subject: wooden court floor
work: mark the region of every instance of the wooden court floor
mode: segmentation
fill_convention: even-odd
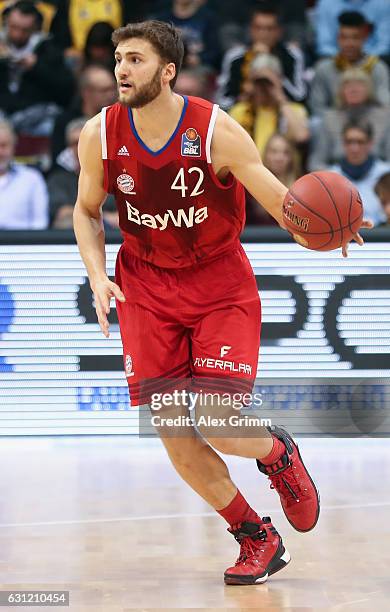
[[[271,514],[292,557],[290,565],[263,585],[244,587],[223,586],[223,570],[236,559],[238,548],[222,520],[182,482],[173,470],[157,440],[141,440],[122,437],[99,437],[95,438],[2,438],[0,448],[0,553],[1,589],[70,590],[70,607],[57,610],[116,612],[156,610],[284,610],[385,611],[390,609],[390,446],[388,440],[301,440],[301,448],[321,490],[322,513],[316,530],[306,535],[295,532],[282,515],[277,498],[250,460],[227,458],[233,477],[252,505],[263,515]],[[19,610],[51,610],[43,607],[24,607]]]

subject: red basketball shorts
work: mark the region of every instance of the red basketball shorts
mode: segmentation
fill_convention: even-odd
[[[117,301],[117,310],[123,346],[125,371],[129,386],[131,402],[133,406],[148,404],[153,394],[169,393],[178,388],[196,391],[242,394],[251,393],[256,375],[260,340],[261,308],[256,281],[250,264],[241,245],[229,252],[186,268],[170,269],[157,267],[132,255],[126,245],[122,245],[118,254],[116,266],[116,280],[127,300],[123,303]]]

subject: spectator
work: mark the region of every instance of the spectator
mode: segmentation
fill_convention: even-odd
[[[247,25],[250,20],[253,10],[260,4],[258,0],[242,0],[238,3],[237,0],[225,0],[221,3],[220,0],[209,0],[209,4],[218,15],[219,29],[221,36],[223,47],[226,51],[235,43],[241,42],[246,36]],[[284,40],[302,43],[304,39],[306,0],[294,0],[294,2],[287,2],[284,0],[274,0],[273,5],[277,8],[283,28],[284,34]]]
[[[373,149],[376,155],[384,159],[390,159],[390,110],[377,105],[369,74],[361,69],[353,68],[345,71],[340,78],[338,97],[338,108],[325,111],[317,133],[313,138],[312,149],[308,164],[310,170],[320,170],[333,163],[337,163],[343,155],[342,129],[345,124],[351,121],[367,120],[373,127],[374,132],[373,143]]]
[[[224,3],[217,0],[209,0],[208,4],[217,15],[218,23],[218,28],[219,38],[221,42],[221,50],[225,54],[229,49],[238,45],[241,46],[247,35],[247,27],[254,7],[258,2],[258,0],[241,0],[238,4],[236,0],[224,0]]]
[[[13,163],[16,138],[12,125],[4,120],[0,120],[0,230],[19,230],[42,229],[46,228],[48,224],[48,196],[44,180],[37,170],[21,165],[17,165]]]
[[[274,56],[267,54],[257,56],[252,62],[249,71],[250,78],[247,86],[248,88],[247,101],[235,104],[230,111],[230,115],[240,123],[252,137],[262,155],[267,142],[276,131],[282,133],[292,142],[296,144],[305,144],[309,138],[307,115],[305,107],[298,103],[289,101],[283,91],[280,61]]]
[[[150,17],[151,15],[166,9],[170,4],[170,0],[124,0],[124,23],[130,23],[140,21]]]
[[[341,14],[338,19],[339,23],[338,41],[339,51],[334,57],[320,60],[315,69],[315,74],[310,90],[310,107],[313,114],[320,115],[335,104],[340,77],[345,70],[354,67],[359,67],[371,76],[374,89],[378,103],[385,106],[390,103],[389,69],[385,63],[376,56],[367,54],[362,50],[368,35],[368,24],[364,16],[357,12],[346,12]]]
[[[298,153],[289,140],[281,134],[275,133],[268,141],[265,148],[263,158],[263,163],[285,186],[289,187],[302,175],[300,166]]]
[[[42,17],[32,2],[21,0],[7,9],[4,28],[0,34],[1,43],[0,76],[0,107],[16,122],[21,132],[45,135],[52,129],[52,124],[39,128],[43,120],[45,122],[49,114],[53,115],[57,111],[50,105],[66,106],[72,97],[74,84],[72,75],[66,66],[61,53],[47,36],[41,31]]]
[[[175,92],[182,95],[192,96],[206,98],[208,97],[208,88],[207,75],[202,68],[198,67],[199,68],[188,68],[180,71],[175,85]]]
[[[216,34],[217,26],[216,18],[213,12],[197,0],[172,0],[170,9],[162,11],[156,15],[157,19],[172,23],[181,30],[187,52],[185,59],[185,66],[192,67],[202,65],[217,70],[220,63],[220,55],[218,37]]]
[[[114,55],[115,49],[111,39],[112,34],[114,30],[110,24],[105,22],[99,22],[94,24],[88,33],[84,50],[84,65],[91,65],[89,64],[102,65],[112,72],[114,72],[115,62]]]
[[[302,52],[294,45],[287,45],[282,42],[282,31],[277,10],[272,3],[268,4],[262,3],[254,10],[251,18],[249,31],[250,41],[249,47],[242,46],[231,50],[226,53],[223,59],[221,75],[218,80],[219,89],[217,99],[222,108],[229,109],[236,101],[242,92],[243,85],[248,76],[249,67],[255,56],[262,53],[275,55],[281,63],[283,76],[283,87],[286,95],[293,101],[303,101],[307,94],[304,78],[304,61]]]
[[[301,174],[300,169],[299,156],[297,151],[290,142],[281,133],[275,133],[268,141],[265,147],[263,158],[264,165],[286,186],[290,187]],[[249,194],[246,195],[246,221],[247,225],[277,225],[274,218]]]
[[[57,157],[66,146],[65,132],[66,126],[72,120],[83,116],[89,119],[100,112],[102,107],[110,105],[115,102],[117,95],[117,88],[115,79],[113,73],[102,66],[96,65],[89,65],[80,74],[78,86],[80,95],[74,101],[70,108],[60,115],[57,119],[54,128],[52,139],[52,160],[55,161]]]
[[[343,155],[339,164],[331,167],[328,169],[339,173],[346,177],[355,185],[359,192],[363,202],[365,217],[370,220],[376,225],[386,219],[379,199],[376,194],[374,189],[379,177],[385,173],[390,171],[390,164],[378,159],[373,153],[373,130],[371,125],[367,122],[355,123],[351,122],[345,126],[342,133],[343,147]]]
[[[51,32],[58,43],[62,48],[67,50],[67,55],[80,57],[85,47],[88,34],[92,26],[98,22],[104,22],[108,23],[115,29],[121,26],[123,22],[123,5],[121,0],[97,0],[91,2],[91,0],[58,0],[58,11],[52,23]]]
[[[316,20],[315,18],[318,56],[334,56],[337,52],[337,19],[340,14],[347,11],[358,11],[363,14],[367,21],[371,24],[370,33],[365,44],[365,51],[369,54],[380,56],[387,56],[390,52],[390,39],[389,35],[390,27],[390,8],[388,0],[319,0],[316,11]]]
[[[79,118],[70,122],[66,128],[66,137],[67,147],[61,152],[56,161],[56,165],[48,177],[47,183],[50,199],[50,215],[53,229],[68,229],[73,227],[73,211],[75,202],[77,197],[78,181],[80,170],[80,166],[78,156],[78,143],[81,131],[86,122],[86,118]],[[106,206],[104,212],[104,220],[107,226],[118,227],[118,217],[115,206],[115,203],[110,196],[109,207]]]
[[[57,0],[49,0],[45,1],[39,0],[32,0],[38,9],[41,15],[43,20],[42,29],[45,33],[49,33],[51,24],[57,10]],[[2,18],[7,11],[10,6],[16,4],[17,0],[0,0],[0,25],[2,25]]]
[[[287,2],[284,0],[274,0],[273,4],[277,7],[283,29],[283,39],[286,41],[293,42],[302,46],[304,45],[306,38],[305,27],[306,29],[306,0],[295,0],[292,2]]]
[[[379,224],[379,226],[384,227],[390,228],[390,172],[387,172],[381,176],[375,186],[374,190],[381,203],[382,207],[386,220]]]
[[[72,228],[73,210],[77,195],[78,178],[80,170],[77,148],[80,134],[86,122],[85,118],[73,119],[65,129],[67,147],[58,155],[55,166],[49,175],[47,181],[47,185],[49,193],[51,226],[56,229]]]

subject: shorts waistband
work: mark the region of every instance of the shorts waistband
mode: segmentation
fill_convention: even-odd
[[[135,260],[145,265],[147,265],[155,269],[163,270],[168,272],[171,271],[183,271],[198,267],[215,261],[227,255],[232,254],[238,251],[244,251],[241,243],[238,239],[237,242],[231,244],[226,248],[214,254],[199,259],[195,262],[182,266],[160,266],[146,259],[141,257],[132,250],[131,245],[125,239],[121,246],[122,249],[126,251],[126,255],[131,257]]]

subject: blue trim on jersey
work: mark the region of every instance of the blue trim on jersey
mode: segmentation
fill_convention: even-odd
[[[156,151],[151,150],[142,140],[139,135],[136,129],[134,122],[132,113],[131,108],[128,109],[128,113],[131,129],[135,137],[140,145],[149,153],[154,156],[158,155],[166,150],[176,136],[179,129],[182,123],[187,109],[188,103],[188,96],[183,95],[184,105],[177,125],[173,133],[170,137],[166,144],[160,149]]]

